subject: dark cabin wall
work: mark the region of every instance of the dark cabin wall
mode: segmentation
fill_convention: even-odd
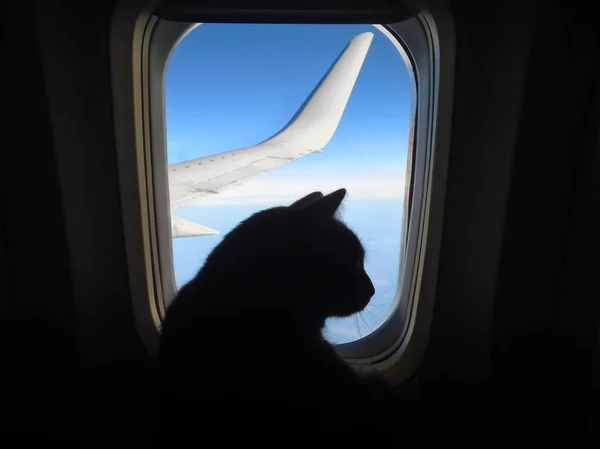
[[[109,34],[114,2],[96,2],[93,6],[65,1],[39,2],[10,1],[2,8],[2,50],[7,64],[3,79],[6,91],[2,103],[8,119],[2,168],[3,200],[1,204],[2,322],[0,328],[3,353],[2,386],[6,389],[2,401],[8,415],[0,426],[1,430],[47,439],[73,440],[86,433],[100,438],[126,427],[134,433],[136,421],[145,424],[146,401],[150,401],[148,358],[135,329],[127,273],[112,118],[109,57]]]
[[[41,156],[40,171],[52,170],[40,178],[52,177],[47,185],[42,181],[35,198],[45,191],[53,196],[41,200],[42,208],[53,208],[54,200],[61,205],[55,210],[57,233],[63,240],[54,240],[57,252],[69,261],[63,265],[50,262],[51,269],[64,269],[64,276],[56,274],[54,282],[62,278],[70,294],[57,301],[41,296],[36,301],[44,300],[52,310],[51,322],[69,319],[71,352],[68,361],[72,371],[61,382],[77,393],[72,408],[62,419],[74,413],[72,421],[83,427],[78,430],[99,437],[127,428],[134,435],[136,422],[145,423],[146,401],[151,400],[149,381],[149,358],[136,332],[128,281],[113,128],[109,56],[109,35],[114,2],[96,2],[92,8],[87,3],[55,2],[37,2],[30,12],[33,47],[37,47],[36,76],[41,75],[39,97],[44,100],[44,126],[51,129],[39,146]],[[35,336],[48,344],[49,364],[64,368],[63,361],[52,354],[68,346],[50,341],[39,327]],[[39,211],[31,221],[39,226],[43,211]],[[30,127],[28,134],[37,135],[36,127]]]
[[[427,415],[432,416],[442,441],[457,439],[475,439],[485,434],[490,412],[486,387],[491,371],[491,364],[495,303],[498,290],[498,273],[501,257],[511,180],[529,67],[533,36],[537,27],[537,4],[530,2],[478,2],[450,1],[456,32],[456,59],[454,105],[443,231],[431,337],[428,351],[419,373]]]
[[[563,284],[564,297],[559,302],[559,312],[553,317],[560,336],[566,335],[570,344],[563,350],[565,363],[561,363],[559,367],[569,367],[567,372],[556,370],[561,383],[574,387],[561,395],[572,410],[573,419],[587,420],[592,435],[590,439],[596,447],[600,445],[600,341],[600,259],[600,148],[600,20],[596,17],[587,15],[581,7],[572,13],[571,27],[575,23],[581,29],[571,41],[570,46],[577,50],[574,67],[587,67],[592,74],[588,81],[587,94],[582,101],[587,109],[587,114],[579,119],[581,130],[577,148],[578,156],[573,186],[574,197],[571,207],[571,215],[566,252],[565,274]],[[592,384],[592,394],[587,387]]]
[[[1,47],[3,59],[3,137],[0,181],[2,185],[0,266],[2,273],[0,324],[0,351],[2,358],[0,373],[3,413],[0,430],[23,434],[33,432],[43,435],[56,436],[62,420],[56,413],[56,404],[62,404],[67,411],[75,407],[76,342],[69,255],[66,250],[66,233],[55,157],[52,151],[52,135],[41,72],[38,29],[25,26],[33,16],[33,6],[27,2],[12,2],[3,6]]]
[[[114,140],[110,78],[109,44],[110,22],[115,2],[108,1],[95,6],[93,15],[87,8],[66,2],[40,3],[38,10],[38,24],[42,37],[41,44],[43,71],[54,134],[53,138],[65,214],[69,254],[72,261],[72,273],[78,336],[82,362],[94,364],[105,361],[131,357],[137,338],[131,327],[133,316],[129,292],[115,146]]]
[[[88,3],[59,2],[40,2],[37,11],[37,25],[40,29],[43,72],[54,135],[53,140],[64,210],[68,252],[70,258],[79,365],[79,411],[94,429],[109,428],[116,432],[122,427],[132,430],[132,422],[144,422],[145,401],[151,401],[149,378],[150,359],[141,342],[135,326],[125,250],[112,112],[109,41],[114,1],[96,2],[92,11]]]
[[[419,375],[426,407],[433,414],[432,425],[444,440],[513,443],[515,436],[528,445],[572,444],[585,446],[593,426],[591,422],[593,365],[598,328],[598,235],[598,165],[597,72],[598,64],[597,25],[580,2],[487,2],[483,3],[451,1],[457,28],[457,62],[455,104],[443,241],[431,343]]]
[[[562,443],[582,447],[587,442],[593,367],[598,326],[600,292],[597,281],[598,266],[597,219],[592,218],[600,199],[594,186],[599,176],[592,163],[597,157],[598,110],[597,95],[599,56],[597,20],[586,12],[584,4],[576,2],[543,4],[528,74],[527,89],[517,144],[499,277],[499,289],[495,307],[492,386],[496,410],[493,421],[497,429],[510,425],[524,443],[548,445]]]

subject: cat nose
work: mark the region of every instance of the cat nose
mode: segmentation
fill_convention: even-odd
[[[375,289],[373,284],[371,280],[369,278],[369,297],[372,297],[375,293]]]

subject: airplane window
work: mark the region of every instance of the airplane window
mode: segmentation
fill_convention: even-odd
[[[367,252],[366,269],[376,287],[376,293],[365,311],[349,318],[330,320],[324,335],[333,343],[345,343],[355,341],[371,333],[387,319],[397,305],[402,280],[400,270],[405,214],[404,200],[414,99],[411,81],[414,77],[395,45],[377,27],[368,25],[313,25],[203,24],[193,28],[172,51],[165,72],[166,135],[174,276],[177,289],[194,276],[210,252],[232,228],[249,215],[267,207],[289,204],[305,194],[318,190],[327,193],[341,187],[348,189],[343,218],[362,240]],[[260,145],[269,139],[272,145]]]

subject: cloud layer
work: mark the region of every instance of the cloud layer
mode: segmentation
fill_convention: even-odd
[[[347,189],[349,199],[403,199],[405,183],[403,176],[386,173],[380,175],[373,173],[369,174],[322,176],[272,176],[266,175],[252,179],[239,186],[224,191],[218,194],[207,196],[198,201],[198,205],[206,206],[215,205],[265,205],[288,204],[309,193],[317,190],[327,193],[343,187]]]

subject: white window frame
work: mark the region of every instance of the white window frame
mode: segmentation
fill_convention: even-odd
[[[418,5],[419,14],[397,24],[375,25],[396,46],[412,77],[413,101],[407,168],[399,280],[404,280],[396,294],[394,311],[386,321],[372,333],[356,341],[335,345],[338,353],[351,363],[372,363],[396,383],[401,383],[414,373],[427,348],[436,283],[444,204],[452,103],[454,60],[454,32],[450,16],[443,2],[423,0]],[[183,37],[199,24],[167,21],[152,15],[147,3],[141,0],[138,5],[125,2],[114,15],[111,37],[111,62],[115,128],[128,268],[136,325],[147,350],[154,355],[158,351],[159,332],[165,301],[175,296],[176,286],[174,277],[168,187],[164,92],[164,75],[170,54]]]

